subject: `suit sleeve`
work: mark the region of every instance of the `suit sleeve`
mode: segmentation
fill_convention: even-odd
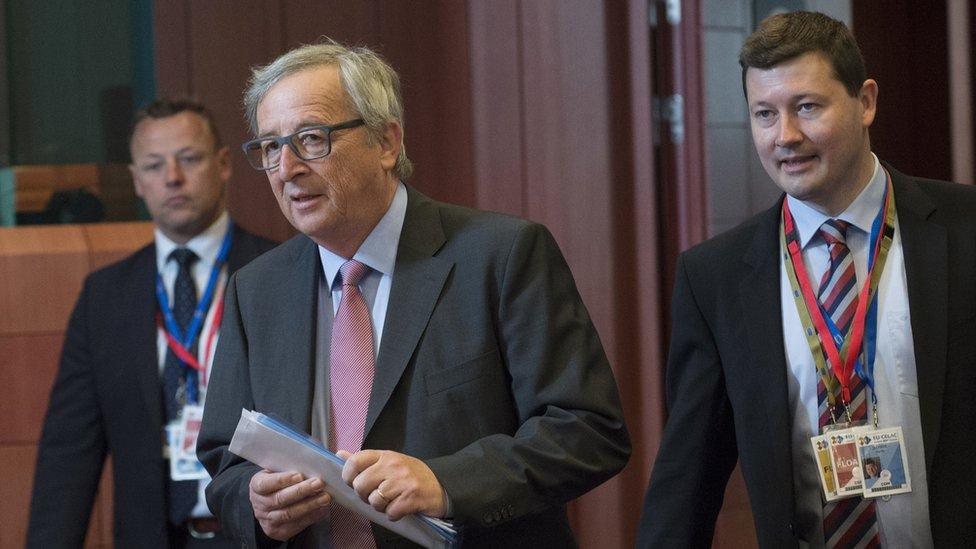
[[[91,348],[94,344],[89,324],[92,317],[91,283],[88,279],[71,315],[65,337],[57,376],[51,392],[39,446],[30,508],[27,547],[81,547],[84,542],[93,502],[107,452],[106,437],[94,380]]]
[[[615,381],[596,331],[578,293],[570,271],[551,234],[539,224],[523,224],[513,240],[500,279],[496,324],[499,352],[509,377],[518,426],[514,434],[496,434],[481,438],[453,454],[425,460],[451,497],[455,522],[460,525],[492,526],[563,504],[612,477],[625,465],[631,451]]]
[[[689,273],[685,255],[678,262],[672,308],[673,328],[667,368],[666,388],[669,416],[646,494],[638,534],[637,547],[710,547],[716,518],[723,502],[726,484],[737,459],[734,425],[719,353],[708,322],[696,299],[695,288]],[[733,323],[739,319],[721,319]]]
[[[206,497],[209,508],[228,531],[228,535],[241,541],[243,547],[271,547],[278,543],[264,535],[254,516],[249,497],[249,481],[261,468],[229,452],[228,448],[242,408],[254,409],[248,366],[247,336],[243,328],[237,295],[236,275],[231,277],[225,295],[225,308],[220,330],[220,338],[214,360],[201,430],[198,439],[198,457],[213,478],[206,490]]]

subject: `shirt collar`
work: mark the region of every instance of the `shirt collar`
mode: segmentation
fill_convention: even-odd
[[[185,246],[197,255],[201,264],[212,266],[215,262],[229,224],[229,218],[226,210],[205,230],[188,241]],[[163,234],[158,227],[154,230],[156,251],[157,267],[159,273],[163,271],[168,260],[171,252],[180,246]]]
[[[850,205],[842,212],[833,218],[845,221],[858,228],[866,234],[870,234],[872,225],[882,205],[886,183],[885,171],[881,168],[877,157],[872,153],[875,167],[872,177],[869,182]],[[786,199],[800,238],[801,247],[806,248],[817,234],[822,224],[832,217],[826,215],[800,200],[788,195]]]
[[[407,202],[407,192],[403,183],[399,182],[393,199],[387,211],[370,233],[352,258],[385,275],[393,275],[400,234],[405,217]],[[318,246],[320,258],[328,287],[331,289],[339,268],[348,260],[321,246]]]

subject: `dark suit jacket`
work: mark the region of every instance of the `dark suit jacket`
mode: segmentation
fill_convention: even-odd
[[[455,523],[464,529],[465,546],[566,546],[574,544],[563,504],[606,480],[624,466],[630,449],[614,380],[599,338],[581,301],[570,272],[551,235],[541,226],[524,220],[437,203],[410,188],[365,428],[364,448],[395,450],[425,460],[452,499]],[[198,451],[214,479],[207,492],[211,510],[251,548],[258,530],[248,497],[248,481],[258,468],[226,451],[242,408],[275,413],[297,426],[309,430],[314,370],[317,283],[322,270],[316,244],[300,235],[240,271],[231,282]],[[408,544],[375,527],[373,531],[382,547]]]
[[[157,269],[154,244],[147,245],[126,259],[89,274],[68,325],[58,374],[52,390],[41,436],[31,504],[27,546],[32,547],[82,547],[96,490],[107,453],[113,457],[114,537],[116,547],[168,547],[165,491],[168,468],[162,452],[163,408],[157,344],[155,277]],[[235,227],[232,246],[228,256],[228,268],[231,273],[275,244]]]
[[[673,303],[673,332],[667,370],[667,393],[670,414],[646,496],[638,539],[639,547],[697,547],[710,545],[728,478],[738,458],[747,487],[759,542],[764,547],[796,547],[791,439],[792,423],[787,391],[787,371],[781,318],[779,232],[780,204],[749,221],[682,254],[678,262]],[[976,528],[976,467],[972,466],[976,417],[976,200],[976,187],[907,177],[890,168],[905,261],[917,370],[932,531],[937,546],[970,543]]]

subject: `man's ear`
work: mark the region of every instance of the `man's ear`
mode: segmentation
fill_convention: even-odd
[[[144,198],[141,184],[137,166],[133,163],[128,165],[129,170],[133,180],[135,194],[140,198]]]
[[[872,79],[867,79],[862,85],[858,97],[862,110],[861,123],[864,128],[870,127],[875,117],[877,105],[877,101],[879,89],[876,81]]]
[[[223,183],[227,183],[230,179],[232,175],[232,166],[229,147],[225,145],[217,150],[215,153],[215,159],[218,166],[220,179]]]
[[[403,130],[399,122],[391,120],[385,123],[383,132],[379,137],[379,143],[382,150],[380,161],[382,166],[385,171],[392,171],[400,154],[402,148]]]

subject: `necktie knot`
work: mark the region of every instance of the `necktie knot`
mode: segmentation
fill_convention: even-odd
[[[343,286],[349,286],[347,285],[357,286],[362,278],[371,270],[370,267],[355,260],[347,260],[340,268],[341,281]]]
[[[191,250],[187,248],[177,248],[170,253],[169,259],[175,260],[181,269],[188,269],[199,257]]]
[[[829,219],[821,225],[820,232],[825,241],[832,246],[836,244],[846,244],[846,235],[851,223],[837,219]]]

